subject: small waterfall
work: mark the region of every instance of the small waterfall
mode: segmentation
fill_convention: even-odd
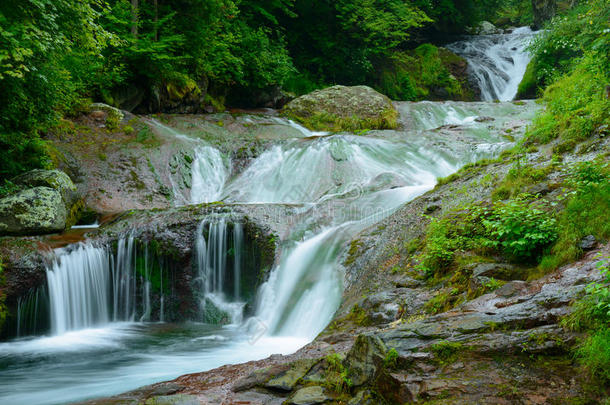
[[[481,98],[485,101],[499,100],[504,101],[510,101],[516,96],[519,83],[522,79],[531,57],[526,49],[535,34],[529,27],[521,27],[508,34],[501,34],[473,36],[465,40],[446,45],[448,49],[463,57],[467,60],[473,77],[481,90]]]
[[[130,235],[117,241],[116,257],[107,247],[96,247],[88,243],[79,244],[76,248],[70,251],[63,249],[57,251],[57,258],[47,270],[48,295],[51,331],[55,336],[71,330],[78,330],[120,321],[150,321],[153,314],[152,294],[155,290],[159,300],[159,320],[163,320],[164,315],[163,264],[161,259],[150,252],[148,245],[138,246],[134,237]],[[36,298],[27,296],[22,304],[25,308],[33,305],[40,306],[37,292]],[[27,322],[19,320],[19,325],[27,325]],[[153,280],[157,281],[160,285],[154,285]],[[24,314],[33,312],[28,309]]]
[[[184,194],[181,179],[175,179],[170,176],[173,192],[177,205],[188,204],[195,204],[213,202],[220,199],[224,185],[228,178],[230,173],[230,165],[226,165],[221,152],[217,149],[207,145],[200,139],[188,136],[154,119],[148,119],[149,124],[159,129],[184,142],[194,149],[194,156],[191,163],[190,198],[187,198]]]
[[[21,337],[39,334],[47,330],[49,326],[49,303],[47,287],[44,285],[31,290],[23,296],[18,298],[17,307],[16,336]]]
[[[217,149],[207,146],[200,146],[195,149],[195,157],[192,164],[191,191],[191,197],[190,202],[193,204],[213,202],[219,200],[225,183],[229,175],[228,171],[223,161],[221,153]]]
[[[109,310],[110,273],[108,256],[103,248],[99,248],[88,245],[82,245],[68,254],[60,256],[47,271],[47,277],[49,292],[52,333],[58,335],[71,330],[82,329],[109,322],[111,318]]]
[[[202,221],[199,225],[197,231],[196,247],[201,296],[201,306],[204,322],[221,323],[229,322],[235,324],[241,322],[245,303],[240,302],[242,258],[243,242],[242,224],[236,223],[230,228],[226,218],[221,217],[216,219]],[[206,227],[208,231],[207,243],[205,237]],[[232,261],[228,259],[232,256]]]

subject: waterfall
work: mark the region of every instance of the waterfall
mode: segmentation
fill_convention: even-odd
[[[210,220],[203,220],[197,228],[196,245],[198,276],[200,287],[200,305],[204,322],[223,323],[227,322],[236,324],[241,322],[245,303],[240,302],[240,286],[242,263],[242,252],[244,243],[242,225],[235,222],[231,228],[225,217],[221,217]],[[208,231],[207,242],[205,237],[206,227]],[[231,255],[233,260],[228,260]]]
[[[99,248],[88,245],[81,245],[67,255],[63,255],[54,261],[51,268],[47,270],[47,277],[49,292],[52,334],[58,335],[70,330],[83,329],[96,325],[108,323],[111,319],[109,309],[110,274],[108,256],[103,248]]]
[[[183,193],[182,183],[183,179],[175,179],[170,175],[169,179],[171,183],[175,200],[177,205],[206,203],[220,200],[224,185],[230,174],[229,165],[226,165],[221,152],[217,149],[206,144],[200,139],[188,136],[154,119],[148,119],[149,124],[159,129],[184,142],[188,147],[193,149],[194,153],[191,164],[190,183],[190,198],[187,198]]]
[[[217,149],[207,146],[198,146],[195,150],[195,157],[192,164],[191,177],[191,197],[190,202],[194,204],[218,201],[220,199],[222,190],[229,174],[227,169],[223,161],[221,153]]]
[[[469,65],[471,75],[481,90],[481,99],[485,101],[499,100],[504,101],[510,101],[516,96],[519,83],[522,79],[531,57],[527,51],[527,46],[536,33],[527,27],[516,28],[512,33],[502,34],[472,36],[466,40],[460,41],[447,45],[448,49],[465,58]]]
[[[153,288],[152,279],[158,279],[160,283],[159,293],[160,297],[159,320],[163,319],[164,302],[163,283],[164,274],[162,262],[150,252],[147,243],[140,250],[136,245],[136,241],[132,234],[117,241],[116,257],[107,247],[96,247],[88,243],[81,243],[71,250],[60,249],[56,251],[57,257],[47,271],[48,294],[51,330],[55,336],[71,330],[78,330],[120,321],[150,321],[153,310],[151,298]],[[25,303],[30,306],[33,298],[29,297]],[[20,320],[19,325],[26,324]]]

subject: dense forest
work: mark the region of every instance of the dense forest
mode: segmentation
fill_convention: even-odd
[[[323,1],[289,0],[194,0],[168,1],[159,0],[75,1],[28,0],[19,2],[3,2],[0,9],[0,141],[7,157],[0,164],[0,177],[5,179],[26,169],[45,166],[46,156],[39,135],[65,115],[76,114],[91,101],[102,101],[125,109],[152,112],[164,110],[164,99],[192,95],[210,108],[223,109],[224,105],[254,107],[280,89],[298,95],[329,84],[370,84],[395,99],[412,100],[426,98],[426,83],[449,81],[449,74],[440,61],[437,47],[423,43],[441,43],[486,19],[515,25],[532,23],[531,4],[524,0],[423,0],[405,1],[393,0]]]

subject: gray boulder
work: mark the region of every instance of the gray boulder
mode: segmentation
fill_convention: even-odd
[[[286,104],[282,111],[283,115],[298,121],[311,129],[318,130],[340,131],[344,130],[349,131],[368,129],[392,129],[397,127],[398,112],[388,97],[367,86],[342,86],[338,85],[315,91],[297,98]]]
[[[68,215],[61,193],[57,190],[47,187],[35,187],[22,191],[0,200],[0,235],[26,235],[52,233],[61,231],[65,229]]]
[[[82,207],[82,201],[79,197],[75,186],[69,177],[64,173],[58,170],[34,170],[13,178],[12,182],[22,187],[21,191],[4,198],[0,199],[0,235],[24,235],[43,234],[63,231],[75,223],[79,212]]]
[[[481,21],[475,28],[471,30],[473,34],[483,35],[487,35],[498,34],[502,33],[502,30],[498,28],[491,23],[487,21]]]

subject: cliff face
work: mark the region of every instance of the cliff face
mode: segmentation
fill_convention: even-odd
[[[554,17],[556,12],[557,7],[556,0],[532,0],[533,16],[533,25],[535,29],[541,29],[546,21],[547,21]]]

